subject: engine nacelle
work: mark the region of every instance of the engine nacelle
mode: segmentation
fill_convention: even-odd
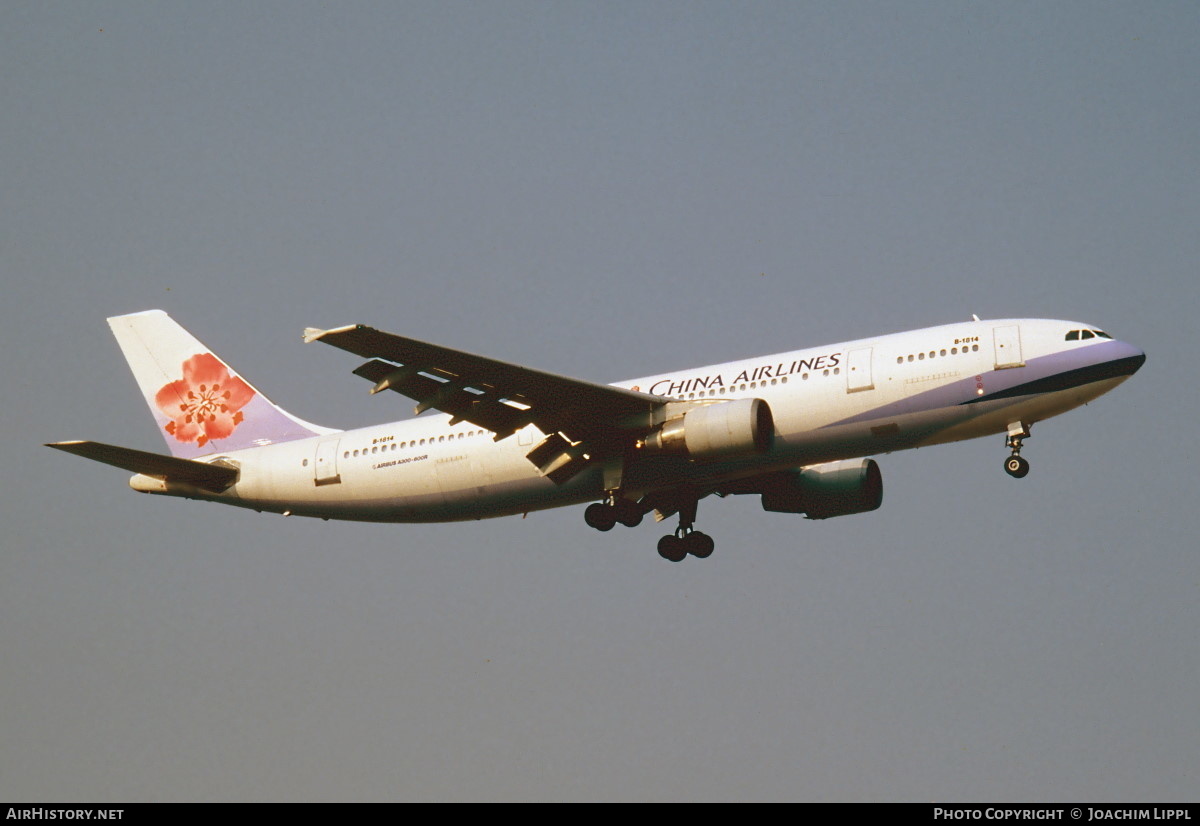
[[[871,511],[879,508],[882,502],[882,477],[877,463],[871,459],[856,459],[809,466],[793,471],[774,481],[769,488],[762,491],[762,508],[767,511],[789,513],[804,513],[808,519],[822,519]]]
[[[718,460],[752,456],[766,452],[773,442],[775,430],[770,408],[764,400],[755,398],[699,405],[689,409],[681,416],[669,420],[643,439],[642,447],[647,450],[684,456],[696,460]]]

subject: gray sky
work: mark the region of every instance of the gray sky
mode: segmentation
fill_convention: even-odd
[[[1196,467],[1195,309],[1200,298],[1200,6],[1192,2],[73,3],[16,1],[0,4],[1,340],[5,353],[0,642],[0,799],[75,800],[1195,800],[1200,762]],[[103,318],[152,307],[165,308],[275,400],[308,420],[345,428],[409,416],[405,400],[370,396],[345,352],[299,342],[303,327],[361,323],[591,380],[607,381],[969,318],[1027,316],[1086,320],[1147,350],[1147,367],[1107,398],[1036,428],[1024,451],[1034,471],[1021,483],[1004,475],[1002,437],[881,457],[886,490],[881,511],[819,523],[761,511],[755,497],[703,501],[698,525],[718,542],[712,559],[671,565],[655,554],[656,526],[600,534],[583,526],[581,507],[466,525],[378,526],[302,520],[132,494],[125,473],[44,449],[41,442],[78,437],[164,451]]]

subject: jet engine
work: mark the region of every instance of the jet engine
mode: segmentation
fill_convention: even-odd
[[[871,459],[853,459],[804,467],[771,478],[761,489],[762,506],[765,511],[789,513],[804,513],[808,519],[822,519],[871,511],[880,507],[882,500],[882,477],[877,463]]]
[[[753,398],[699,405],[690,408],[683,415],[667,420],[642,440],[641,448],[654,452],[681,455],[694,460],[732,459],[760,454],[770,449],[775,433],[773,418],[768,404],[761,399]]]

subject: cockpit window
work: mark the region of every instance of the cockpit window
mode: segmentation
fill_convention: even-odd
[[[1085,340],[1095,338],[1111,339],[1112,337],[1104,331],[1098,330],[1073,330],[1068,332],[1064,340],[1071,341]]]

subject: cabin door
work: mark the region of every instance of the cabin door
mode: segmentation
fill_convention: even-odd
[[[1013,324],[1013,326],[994,328],[995,368],[1000,369],[1012,368],[1024,366],[1019,327]]]
[[[874,389],[872,373],[872,348],[862,348],[848,352],[847,375],[847,392],[851,393]]]
[[[337,452],[339,441],[337,438],[318,442],[316,450],[314,468],[314,482],[317,486],[340,483],[341,479],[337,469]]]

